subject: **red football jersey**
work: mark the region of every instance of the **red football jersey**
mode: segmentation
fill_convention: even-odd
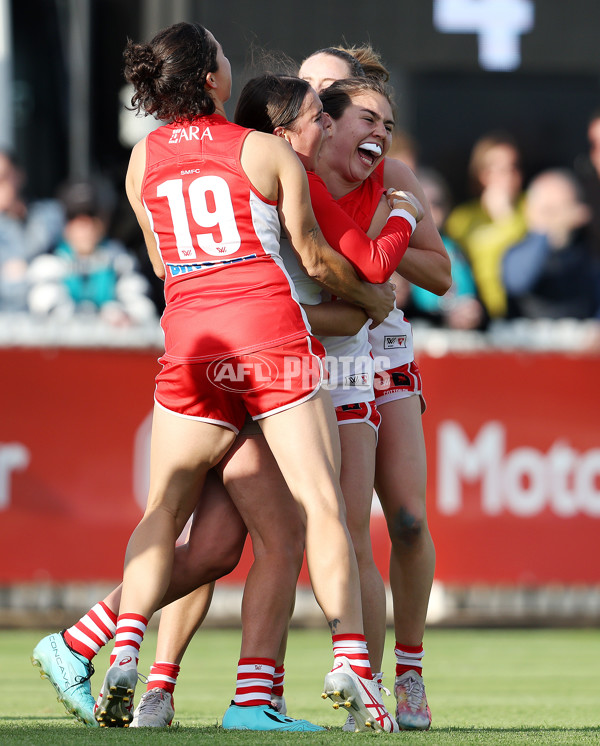
[[[373,171],[373,174],[350,192],[337,200],[338,205],[356,222],[363,231],[367,232],[380,201],[382,195],[385,191],[381,183],[378,182]]]
[[[387,370],[404,365],[414,360],[412,329],[402,310],[395,307],[384,321],[374,329],[369,329],[369,339],[378,370]],[[340,199],[338,203],[360,226],[364,231],[368,229],[382,192],[383,166],[384,160],[380,165],[361,185]]]
[[[186,123],[164,125],[147,136],[147,160],[141,196],[150,220],[165,269],[165,309],[161,322],[165,335],[165,358],[175,362],[199,362],[278,345],[308,335],[307,323],[279,255],[280,224],[276,203],[267,199],[255,189],[240,165],[240,153],[249,131],[215,114]]]

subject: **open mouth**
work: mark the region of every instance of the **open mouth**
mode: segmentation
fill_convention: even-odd
[[[358,148],[358,153],[361,160],[368,166],[372,166],[375,162],[382,154],[382,146],[376,143],[369,142],[361,144]]]

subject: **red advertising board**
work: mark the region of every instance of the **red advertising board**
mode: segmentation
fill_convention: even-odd
[[[600,357],[578,355],[475,352],[434,357],[419,355],[428,407],[424,419],[428,458],[428,514],[437,552],[436,578],[445,584],[600,584],[600,445],[599,408]],[[150,420],[158,351],[85,350],[0,348],[2,379],[0,413],[0,583],[107,581],[120,580],[126,542],[142,511],[147,484]],[[389,546],[384,521],[375,510],[372,525],[379,567],[386,575]],[[252,558],[248,547],[241,564],[228,578],[240,583]]]

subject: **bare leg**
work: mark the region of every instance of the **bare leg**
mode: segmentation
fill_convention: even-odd
[[[385,514],[392,545],[390,568],[390,581],[394,604],[395,639],[407,645],[420,645],[423,639],[427,610],[435,566],[435,550],[427,523],[425,497],[426,479],[426,454],[422,427],[419,396],[413,396],[381,405],[382,422],[380,427],[377,453],[375,486]]]
[[[328,392],[322,390],[307,402],[259,421],[264,434],[292,494],[306,514],[306,555],[313,591],[333,633],[363,633],[359,578],[356,558],[346,524],[343,498],[339,484],[340,462],[340,448],[337,422]],[[290,610],[290,598],[286,610]]]
[[[209,609],[214,589],[214,582],[202,586],[184,597],[167,605],[162,611],[157,641],[155,660],[180,664],[190,642],[196,632],[204,620]]]
[[[247,530],[219,477],[211,470],[207,475],[198,505],[194,512],[194,520],[186,542],[176,546],[171,580],[166,593],[159,607],[164,607],[159,629],[158,644],[166,660],[176,662],[182,657],[189,641],[207,613],[212,596],[214,581],[231,572],[237,564],[244,546]],[[102,601],[114,614],[118,614],[121,598],[122,584],[118,585]],[[168,607],[180,599],[182,611],[175,614]],[[189,624],[191,629],[186,632],[183,628]],[[173,622],[168,621],[173,615]],[[171,641],[167,648],[167,640]]]
[[[280,666],[284,665],[287,648],[288,639],[289,633],[289,621],[291,621],[294,611],[296,598],[294,593],[294,598],[289,613],[288,624],[282,637],[278,653],[276,657],[276,665]]]
[[[164,600],[176,596],[189,588],[188,594],[170,603],[163,608],[159,627],[155,660],[179,664],[193,636],[204,620],[209,609],[214,589],[214,581],[231,571],[237,565],[243,548],[247,530],[219,477],[212,469],[207,476],[186,543],[176,548],[172,580]]]
[[[160,604],[170,583],[173,565],[176,541],[195,507],[207,473],[225,454],[235,439],[234,432],[221,426],[180,417],[155,405],[151,446],[150,486],[146,512],[131,536],[126,552],[122,593],[111,664],[105,677],[97,703],[96,718],[102,727],[126,727],[131,719],[130,706],[137,681],[137,661],[147,622]]]
[[[170,582],[176,540],[194,509],[207,472],[223,457],[235,439],[235,434],[230,430],[219,426],[181,418],[155,405],[151,446],[150,491],[145,513],[132,535],[127,547],[120,612],[134,612],[149,619],[161,603]]]
[[[203,585],[212,583],[232,571],[238,564],[245,542],[247,530],[219,475],[212,469],[208,474],[194,516],[189,536],[186,543],[176,547],[172,577],[167,591],[161,603],[164,606],[191,593]],[[229,452],[224,458],[229,458]]]
[[[219,467],[223,474],[223,482],[247,527],[253,543],[254,561],[246,580],[242,608],[242,634],[241,657],[257,657],[275,659],[279,651],[281,638],[286,634],[304,549],[304,527],[299,510],[262,435],[238,441]]]
[[[341,485],[346,507],[348,527],[356,554],[359,572],[364,626],[373,673],[381,671],[386,629],[386,608],[385,587],[380,573],[374,561],[371,542],[370,521],[375,465],[376,434],[373,428],[365,423],[350,423],[339,427],[342,454],[341,471]]]

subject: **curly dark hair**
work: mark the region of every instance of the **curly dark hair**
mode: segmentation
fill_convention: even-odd
[[[132,110],[150,115],[160,120],[170,122],[189,121],[199,116],[212,114],[215,110],[215,103],[205,88],[206,78],[209,73],[217,70],[217,46],[205,28],[197,23],[180,22],[163,29],[148,43],[138,43],[128,40],[123,54],[125,63],[124,74],[126,80],[133,85],[135,92],[131,100]]]

